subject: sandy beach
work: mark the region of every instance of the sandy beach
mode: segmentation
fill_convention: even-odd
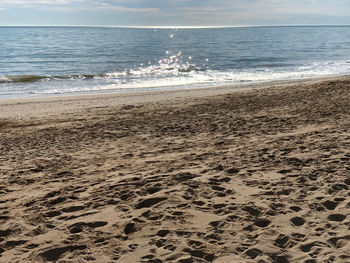
[[[238,90],[229,87],[165,92],[23,99],[0,101],[0,262],[147,262],[151,263],[172,262],[182,263],[199,262],[229,263],[234,262],[306,262],[350,262],[350,76],[279,84],[266,84]]]

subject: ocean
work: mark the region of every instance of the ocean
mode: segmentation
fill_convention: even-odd
[[[0,99],[61,94],[80,94],[122,92],[135,92],[192,88],[232,84],[243,84],[349,74],[350,70],[350,26],[324,26],[306,27],[252,27],[230,28],[127,28],[105,27],[0,27]]]

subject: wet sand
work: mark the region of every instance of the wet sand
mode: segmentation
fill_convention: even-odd
[[[181,263],[194,262],[350,262],[350,76],[325,80],[316,80],[278,85],[273,84],[236,91],[228,87],[191,91],[162,92],[145,94],[107,95],[0,101],[0,262],[177,262]]]

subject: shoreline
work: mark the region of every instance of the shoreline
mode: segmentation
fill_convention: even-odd
[[[202,88],[194,88],[167,90],[146,91],[118,93],[114,92],[83,94],[71,94],[53,95],[33,97],[17,98],[4,99],[0,100],[0,118],[9,118],[42,117],[48,114],[51,115],[66,113],[93,107],[94,108],[112,106],[117,106],[131,104],[138,104],[142,103],[191,98],[199,98],[227,94],[234,92],[248,92],[252,90],[259,89],[281,88],[288,86],[309,84],[333,80],[340,80],[348,78],[350,75],[338,75],[336,76],[331,76],[301,79],[273,81],[250,84],[241,84],[214,86]],[[43,106],[38,109],[37,105]],[[72,102],[79,103],[73,105]]]

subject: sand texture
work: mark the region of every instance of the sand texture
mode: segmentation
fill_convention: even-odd
[[[175,98],[101,107],[92,102],[81,108],[78,99],[65,111],[34,115],[24,109],[30,104],[48,110],[53,103],[41,101],[39,106],[33,102],[2,105],[2,116],[0,120],[0,262],[147,262],[151,263],[172,262],[184,263],[195,262],[229,263],[234,262],[350,262],[350,78],[343,78],[305,84],[299,83],[282,87],[275,87],[207,96],[185,96]],[[12,117],[11,112],[22,112],[22,117]]]

